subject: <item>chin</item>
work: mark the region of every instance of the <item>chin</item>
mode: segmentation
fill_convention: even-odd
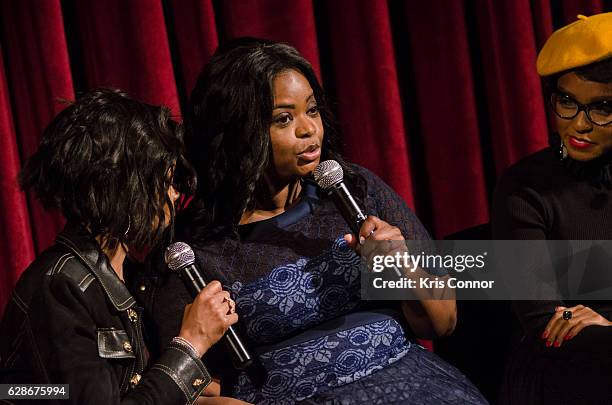
[[[304,163],[298,166],[298,170],[302,175],[303,176],[311,174],[319,164],[320,163],[320,159],[319,159],[306,163]]]
[[[599,158],[603,154],[598,151],[583,152],[583,151],[568,150],[568,154],[571,159],[576,160],[574,161],[586,162]]]

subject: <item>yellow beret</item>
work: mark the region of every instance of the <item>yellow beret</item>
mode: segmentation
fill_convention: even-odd
[[[612,11],[587,17],[582,15],[578,15],[578,20],[554,32],[547,41],[537,57],[537,71],[540,76],[547,76],[586,65],[612,57]]]

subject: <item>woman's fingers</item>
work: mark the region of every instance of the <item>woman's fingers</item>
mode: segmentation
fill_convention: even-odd
[[[551,347],[559,347],[566,341],[574,337],[587,326],[599,325],[600,326],[610,326],[612,323],[591,308],[580,305],[568,308],[564,307],[557,307],[542,336],[543,339],[546,339],[546,346]],[[569,310],[572,316],[568,319],[564,318],[564,313]]]
[[[551,345],[555,347],[560,347],[567,338],[569,332],[574,326],[582,324],[588,318],[589,314],[582,309],[578,309],[572,312],[572,318],[568,320],[564,319],[562,316],[558,322],[560,326],[553,339],[551,338]]]
[[[546,346],[552,346],[556,339],[556,335],[563,325],[560,321],[566,322],[562,317],[565,310],[571,310],[574,308],[569,308],[562,306],[557,306],[553,315],[546,326],[542,335],[542,338],[547,340]]]

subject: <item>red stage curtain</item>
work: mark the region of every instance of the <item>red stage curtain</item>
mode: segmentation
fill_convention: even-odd
[[[431,0],[427,1],[271,0],[94,0],[86,2],[74,0],[0,0],[0,154],[0,223],[2,227],[0,254],[0,311],[13,284],[32,257],[50,244],[63,222],[60,214],[43,212],[39,204],[18,191],[15,179],[20,165],[35,149],[43,128],[62,107],[61,99],[74,99],[74,95],[97,86],[116,86],[147,102],[169,105],[177,116],[200,71],[219,43],[241,34],[291,42],[313,63],[337,112],[348,159],[368,167],[390,184],[414,209],[434,236],[438,238],[488,221],[490,197],[498,175],[513,162],[545,146],[548,132],[546,109],[534,64],[537,52],[553,29],[574,20],[577,15],[612,10],[609,0]]]

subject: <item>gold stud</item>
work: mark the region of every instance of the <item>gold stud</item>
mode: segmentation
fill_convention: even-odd
[[[131,346],[130,342],[127,341],[123,343],[123,347],[126,352],[131,353],[133,349],[132,348],[132,344]]]
[[[128,318],[129,318],[131,322],[135,323],[138,319],[138,315],[136,311],[134,309],[130,308],[127,311]]]
[[[130,380],[130,383],[132,387],[134,387],[139,384],[139,383],[141,379],[141,375],[137,373],[135,373]]]
[[[141,292],[144,292],[146,289],[146,285],[143,284],[142,286],[141,284],[139,288]]]
[[[203,384],[205,382],[202,379],[198,378],[194,380],[192,384],[194,388],[197,388]]]

